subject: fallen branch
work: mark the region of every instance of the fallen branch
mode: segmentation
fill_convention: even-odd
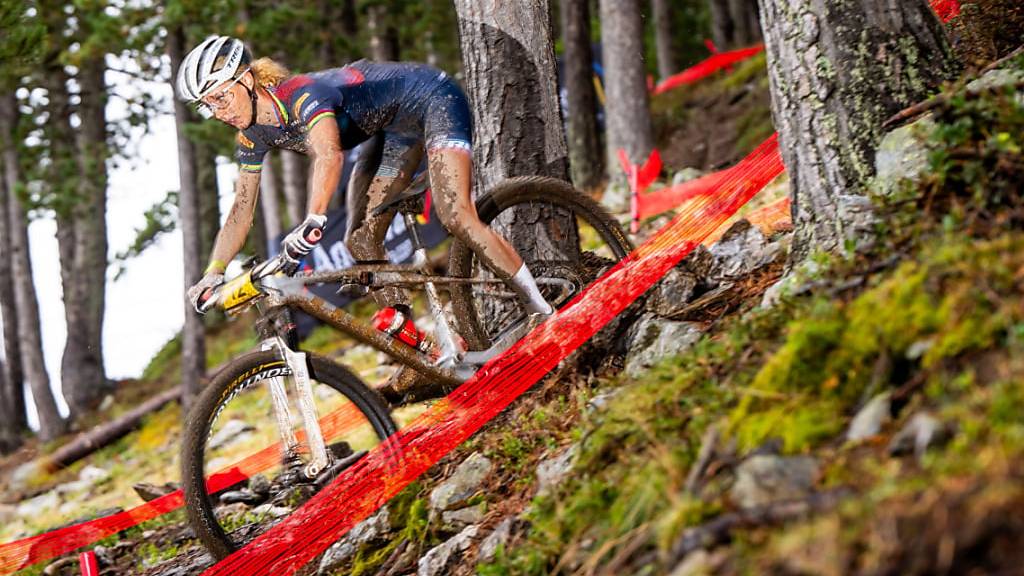
[[[849,495],[849,490],[841,489],[832,491],[817,493],[804,500],[783,502],[746,509],[732,513],[724,514],[705,524],[685,530],[672,547],[668,560],[668,566],[674,566],[690,553],[702,549],[709,548],[728,542],[733,530],[741,528],[749,528],[777,524],[833,509],[845,497]]]
[[[953,94],[943,93],[902,110],[885,121],[882,125],[883,129],[888,130],[902,124],[907,121],[914,119],[934,109],[949,103],[958,94]],[[1015,83],[1006,85],[980,89],[980,90],[968,91],[962,94],[965,98],[977,98],[990,93],[1010,87],[1017,89],[1024,88],[1024,82],[1017,82]]]
[[[160,409],[169,402],[180,399],[182,391],[180,385],[151,398],[112,421],[99,424],[88,431],[80,434],[70,442],[62,446],[53,453],[43,458],[40,463],[41,468],[47,471],[52,471],[69,465],[122,437],[136,428],[145,416]]]

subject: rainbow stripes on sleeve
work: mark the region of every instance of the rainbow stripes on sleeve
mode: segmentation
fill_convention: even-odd
[[[334,117],[335,115],[333,111],[327,109],[316,112],[308,121],[307,124],[307,129],[312,129],[316,123],[318,123],[321,119],[329,117]]]

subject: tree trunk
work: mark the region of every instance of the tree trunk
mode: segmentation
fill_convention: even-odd
[[[66,46],[91,32],[89,21],[80,21],[75,36],[68,36],[69,17],[64,3],[44,2],[38,6],[41,20],[45,26],[48,50],[42,61],[41,82],[47,93],[48,120],[45,126],[49,140],[50,159],[47,182],[49,199],[55,211],[67,334],[61,365],[61,387],[74,419],[96,404],[107,388],[103,364],[102,337],[107,249],[105,212],[107,179],[106,162],[108,158],[105,107],[107,94],[104,82],[105,64],[103,58],[86,58],[80,63],[74,82],[79,89],[79,104],[73,107],[68,72],[62,60]],[[74,114],[80,123],[77,127],[71,122]]]
[[[264,160],[260,183],[261,188],[260,195],[260,205],[266,232],[266,236],[269,242],[275,242],[281,236],[284,231],[281,220],[280,208],[281,204],[281,196],[272,159],[270,152]]]
[[[759,31],[755,25],[756,23],[752,16],[756,17],[757,11],[756,0],[728,0],[729,13],[733,26],[733,35],[732,42],[727,46],[730,48],[739,48],[751,45],[759,38]]]
[[[757,0],[710,0],[709,4],[711,17],[712,31],[712,39],[719,50],[727,50],[751,46],[759,42],[762,37],[758,15],[758,7]]]
[[[104,82],[105,64],[102,58],[83,60],[76,78],[80,87],[80,101],[77,112],[80,124],[77,130],[77,162],[79,169],[78,196],[71,210],[72,235],[64,235],[65,240],[73,239],[73,280],[64,285],[66,311],[68,334],[62,364],[62,387],[73,419],[95,406],[109,388],[103,364],[102,330],[104,317],[107,258],[106,194],[108,181],[106,163],[108,156],[106,114],[107,90]]]
[[[220,211],[219,202],[220,192],[218,186],[216,157],[218,153],[213,146],[205,142],[192,142],[195,166],[196,182],[195,187],[199,213],[199,224],[200,252],[204,258],[211,253],[216,236],[220,229]]]
[[[602,156],[597,119],[597,100],[593,81],[590,15],[588,0],[561,0],[561,22],[564,50],[564,82],[567,94],[568,126],[568,152],[573,184],[580,189],[589,190],[597,186],[602,176]]]
[[[955,67],[942,27],[926,0],[908,0],[898,3],[868,0],[853,3],[834,0],[762,0],[761,15],[765,35],[774,122],[779,131],[782,156],[791,178],[793,220],[796,231],[790,262],[799,262],[813,250],[836,251],[869,232],[873,218],[862,186],[874,173],[874,153],[882,133],[881,122],[899,110],[931,95],[941,82],[953,74]]]
[[[14,291],[14,300],[18,313],[17,330],[25,379],[29,384],[40,425],[40,438],[44,441],[53,440],[65,431],[66,424],[61,417],[51,390],[42,350],[38,305],[34,288],[29,253],[27,218],[17,193],[9,193],[7,197],[7,214],[10,236],[11,275]],[[17,103],[12,93],[0,98],[0,139],[2,143],[4,176],[7,190],[16,192],[21,179],[16,141],[11,140],[18,119]]]
[[[734,27],[729,8],[728,0],[709,0],[709,11],[711,19],[711,32],[712,40],[718,50],[725,50],[732,46],[734,32]]]
[[[550,32],[547,0],[531,0],[513,3],[494,0],[456,0],[463,60],[466,74],[465,84],[474,115],[474,163],[479,189],[484,190],[509,177],[521,175],[545,175],[568,180],[567,152],[558,101],[554,53]]]
[[[17,327],[18,319],[12,277],[11,239],[7,204],[9,191],[5,179],[0,178],[0,317],[2,317],[5,362],[0,363],[0,454],[7,454],[19,447],[25,434],[29,431],[26,416],[21,355]]]
[[[287,211],[290,220],[288,225],[289,229],[296,227],[304,221],[307,210],[306,176],[304,163],[302,158],[297,152],[281,149],[280,154],[283,177],[283,185]]]
[[[340,4],[341,16],[341,28],[345,41],[345,58],[349,61],[353,61],[362,57],[362,53],[360,45],[358,41],[359,33],[359,23],[355,0],[342,0]],[[325,26],[328,30],[329,34],[336,37],[336,28],[337,24],[335,22],[325,21]],[[329,65],[334,66],[340,65],[340,63],[333,62]]]
[[[678,67],[672,42],[672,14],[674,5],[671,0],[652,0],[652,8],[654,23],[656,51],[659,77],[664,80],[678,71]]]
[[[389,24],[390,20],[385,6],[375,5],[367,9],[366,25],[370,36],[370,59],[377,61],[393,61],[397,60],[395,36],[396,32]]]
[[[208,255],[202,252],[200,208],[197,186],[196,161],[195,149],[186,132],[186,126],[189,121],[189,112],[185,104],[177,98],[173,100],[177,137],[180,187],[179,198],[179,209],[181,228],[183,238],[184,286],[185,291],[202,277],[202,263]],[[200,390],[200,383],[205,373],[206,356],[204,327],[200,317],[194,310],[183,294],[183,304],[185,308],[185,324],[183,330],[182,355],[182,394],[183,416],[187,414],[191,401]],[[171,78],[175,78],[184,53],[185,37],[180,27],[168,31],[166,50],[172,65]]]
[[[643,31],[639,0],[600,0],[600,17],[602,28],[603,57],[605,72],[607,141],[606,152],[607,169],[611,181],[617,184],[613,189],[624,190],[626,178],[618,158],[618,149],[624,149],[632,163],[641,164],[647,159],[653,149],[654,144],[651,124],[645,68],[643,58]],[[628,206],[625,194],[606,197],[606,203],[614,209],[623,210]]]
[[[473,113],[473,155],[477,190],[484,191],[510,176],[543,175],[568,180],[567,152],[557,94],[556,72],[547,0],[531,0],[513,3],[496,0],[455,0],[467,87]],[[527,264],[540,259],[573,260],[578,256],[575,220],[568,213],[548,207],[522,207],[501,215],[491,226],[509,240]],[[550,231],[559,231],[560,238],[553,238]]]
[[[5,418],[0,423],[0,455],[6,455],[17,449],[22,444],[22,435],[27,429],[17,429],[14,422],[8,420],[17,407],[11,398],[11,388],[7,373],[6,362],[0,361],[0,407],[0,417]]]

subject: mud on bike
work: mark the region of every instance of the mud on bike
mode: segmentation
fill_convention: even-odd
[[[394,210],[404,219],[414,250],[411,264],[359,263],[343,270],[290,276],[282,273],[284,262],[279,256],[254,266],[220,287],[207,306],[221,306],[230,316],[255,307],[259,349],[235,358],[215,375],[191,407],[182,447],[182,481],[189,521],[197,536],[216,559],[223,558],[275,524],[397,430],[385,399],[346,367],[320,355],[300,351],[290,311],[302,311],[391,357],[405,369],[449,391],[470,377],[481,366],[513,345],[533,327],[514,293],[456,239],[450,247],[447,275],[433,273],[415,228],[415,215],[422,211],[425,183],[417,182],[378,209],[379,214]],[[558,309],[633,249],[618,223],[593,200],[559,179],[524,177],[504,181],[476,202],[480,219],[500,231],[522,255],[536,254],[526,261],[546,299]],[[348,293],[363,293],[389,286],[424,292],[433,322],[433,353],[424,353],[397,340],[304,289],[309,284],[335,284]]]

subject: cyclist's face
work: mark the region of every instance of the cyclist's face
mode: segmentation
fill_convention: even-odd
[[[206,107],[217,119],[241,130],[247,128],[251,116],[250,99],[246,97],[246,87],[240,85],[246,75],[244,74],[238,78],[224,82],[201,100],[201,105]]]

